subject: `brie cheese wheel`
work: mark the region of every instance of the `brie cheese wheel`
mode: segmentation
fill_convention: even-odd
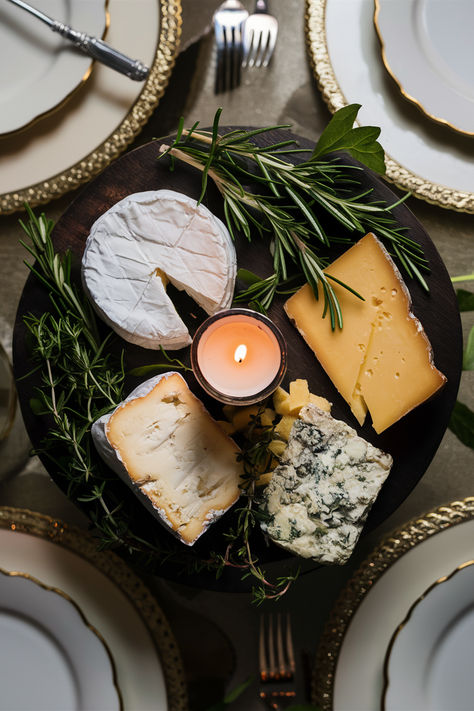
[[[264,516],[260,526],[275,543],[297,555],[327,564],[343,564],[348,560],[359,537],[368,514],[392,466],[392,457],[357,435],[356,430],[310,403],[302,409],[291,430],[287,447],[267,486],[263,491],[261,509]]]
[[[161,524],[187,545],[192,545],[212,523],[233,505],[240,495],[239,485],[243,465],[237,458],[240,450],[233,440],[227,436],[205,409],[200,400],[192,394],[182,376],[174,371],[151,378],[140,385],[112,412],[98,419],[92,426],[92,437],[97,450],[106,463],[117,473]]]
[[[82,279],[84,288],[99,316],[124,339],[139,346],[152,349],[179,349],[189,344],[191,339],[187,329],[166,292],[167,281],[179,290],[183,290],[209,315],[230,306],[233,298],[236,270],[236,255],[232,239],[225,225],[205,207],[186,195],[169,190],[159,190],[131,194],[114,205],[93,224],[87,240],[82,262]]]

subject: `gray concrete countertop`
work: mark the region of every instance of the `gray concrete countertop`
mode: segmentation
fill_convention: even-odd
[[[273,9],[280,22],[280,34],[273,63],[268,70],[248,70],[240,87],[230,94],[215,96],[213,90],[214,46],[209,30],[212,11],[219,3],[215,0],[183,0],[183,35],[182,50],[165,96],[134,146],[174,130],[181,114],[188,126],[198,120],[202,126],[210,125],[217,107],[223,106],[223,124],[248,125],[292,124],[294,132],[315,140],[330,116],[314,82],[305,49],[304,26],[304,3],[300,0],[274,0]],[[187,584],[155,579],[148,581],[169,618],[181,646],[195,711],[203,710],[250,676],[256,677],[258,620],[262,610],[252,605],[249,594],[202,591]],[[341,568],[329,568],[304,574],[279,605],[281,610],[292,610],[295,640],[298,651],[313,654],[324,622],[341,587],[380,538],[407,521],[433,508],[474,494],[474,454],[448,430],[437,453],[424,476],[400,508],[381,526],[362,541],[349,564]],[[29,458],[29,442],[18,413],[11,436],[0,445],[0,504],[27,508],[58,517],[74,525],[86,526],[86,522],[75,506],[62,495],[36,457]],[[474,216],[449,211],[411,198],[407,204],[429,233],[452,276],[474,272]],[[0,339],[8,352],[17,305],[27,274],[23,261],[25,254],[18,242],[21,236],[17,215],[0,217],[0,257],[2,277],[0,281]],[[474,409],[474,372],[462,374],[459,399]],[[232,708],[254,711],[262,707],[256,698],[255,682]],[[71,193],[45,207],[47,216],[57,219],[75,196]],[[474,314],[462,315],[465,338],[474,322]],[[298,677],[300,702],[304,701],[304,679],[302,673]],[[276,610],[275,606],[265,604],[263,611]]]

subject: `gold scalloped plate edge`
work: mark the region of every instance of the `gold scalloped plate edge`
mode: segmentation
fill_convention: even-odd
[[[90,65],[78,83],[54,106],[39,114],[23,125],[13,130],[2,133],[0,133],[0,139],[13,137],[29,130],[44,119],[53,115],[64,107],[72,97],[74,97],[89,79],[91,76],[96,60],[91,60]],[[110,21],[109,0],[105,0],[104,7],[105,20],[104,29],[101,35],[101,39],[105,41],[110,25]]]
[[[162,666],[168,698],[169,707],[168,711],[188,711],[187,691],[180,651],[168,622],[157,602],[145,584],[119,556],[112,551],[101,551],[97,546],[97,541],[91,534],[66,524],[58,519],[26,509],[0,506],[0,529],[6,529],[39,537],[64,547],[82,558],[95,567],[119,588],[143,620],[153,640]]]
[[[316,652],[311,684],[312,694],[312,701],[324,711],[333,711],[333,696],[337,662],[349,624],[366,595],[380,577],[408,551],[433,535],[451,527],[474,519],[474,497],[468,497],[463,500],[453,502],[446,506],[441,506],[420,517],[415,518],[405,524],[381,541],[344,586],[325,624]]]
[[[118,698],[120,711],[124,709],[122,696],[117,677],[117,671],[115,661],[110,649],[105,640],[96,627],[91,624],[81,608],[72,597],[59,588],[47,585],[37,578],[29,574],[18,571],[8,571],[0,567],[0,575],[13,578],[22,578],[31,582],[46,591],[57,595],[67,601],[76,611],[83,623],[97,639],[102,646],[109,660],[111,667],[113,684]]]
[[[380,28],[379,21],[379,17],[381,9],[380,4],[380,0],[375,0],[374,17],[374,25],[380,44],[382,61],[388,73],[398,88],[403,97],[418,108],[424,116],[428,118],[434,122],[447,127],[458,133],[467,136],[474,136],[474,131],[468,131],[457,127],[448,120],[430,113],[423,103],[407,91],[397,76],[390,63],[387,55],[386,44],[383,38],[383,34]]]
[[[155,57],[148,77],[140,94],[128,113],[114,132],[97,148],[71,167],[50,178],[20,190],[6,193],[0,196],[0,214],[10,214],[23,209],[26,202],[33,207],[60,197],[87,182],[97,175],[124,151],[127,146],[133,141],[143,128],[158,104],[166,89],[178,54],[182,25],[182,13],[181,0],[159,0],[160,8],[160,30]]]
[[[398,625],[393,634],[388,646],[384,661],[383,670],[383,686],[381,707],[381,711],[385,711],[386,707],[386,698],[390,683],[390,679],[389,670],[390,660],[393,648],[400,633],[406,626],[412,617],[416,609],[423,600],[436,588],[440,585],[449,581],[458,573],[463,570],[474,565],[474,560],[469,560],[458,566],[447,575],[443,576],[432,583],[412,604],[402,622]]]
[[[323,99],[332,113],[348,104],[339,86],[330,61],[325,32],[325,13],[327,0],[305,0],[306,5],[305,14],[305,30],[307,50],[315,79]],[[410,191],[414,196],[426,202],[440,207],[470,214],[474,213],[474,193],[457,190],[428,181],[405,168],[391,157],[385,155],[386,171],[384,178],[401,189]]]

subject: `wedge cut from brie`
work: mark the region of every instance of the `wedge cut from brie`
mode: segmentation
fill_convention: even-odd
[[[237,459],[239,448],[231,438],[226,435],[205,409],[200,400],[192,394],[182,376],[174,371],[150,379],[139,386],[112,412],[100,418],[92,425],[92,436],[98,452],[111,469],[117,473],[155,517],[185,544],[191,545],[202,535],[209,525],[229,509],[240,496],[239,485],[243,466]]]
[[[131,194],[114,205],[93,224],[87,240],[82,262],[82,274],[83,286],[99,316],[125,340],[140,346],[152,349],[179,349],[189,344],[191,340],[187,329],[166,292],[166,282],[170,283],[179,290],[183,290],[209,315],[232,304],[236,271],[236,254],[230,234],[224,224],[205,207],[186,195],[169,190],[159,190]]]

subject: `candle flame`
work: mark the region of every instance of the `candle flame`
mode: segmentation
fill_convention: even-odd
[[[247,348],[245,344],[240,344],[236,349],[234,355],[234,359],[237,363],[241,363],[245,358],[247,354]]]

